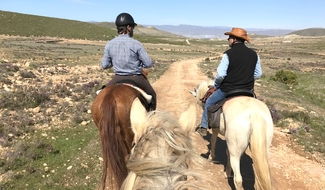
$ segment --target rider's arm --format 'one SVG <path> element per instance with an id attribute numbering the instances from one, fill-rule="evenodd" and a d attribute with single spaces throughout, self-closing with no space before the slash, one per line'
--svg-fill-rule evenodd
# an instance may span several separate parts
<path id="1" fill-rule="evenodd" d="M 105 46 L 104 52 L 101 63 L 101 67 L 104 69 L 107 69 L 112 67 L 113 66 L 111 57 L 109 53 L 109 46 L 108 42 Z"/>
<path id="2" fill-rule="evenodd" d="M 254 78 L 255 80 L 261 77 L 262 75 L 262 70 L 260 62 L 260 58 L 258 55 L 258 58 L 255 69 L 254 74 Z"/>
<path id="3" fill-rule="evenodd" d="M 142 45 L 140 45 L 140 47 L 138 51 L 139 59 L 141 62 L 143 68 L 148 68 L 152 67 L 152 61 L 146 51 Z"/>
<path id="4" fill-rule="evenodd" d="M 229 63 L 229 60 L 227 54 L 223 54 L 221 61 L 217 69 L 217 72 L 216 77 L 214 83 L 214 85 L 217 89 L 221 83 L 226 76 L 227 75 L 227 71 Z"/>

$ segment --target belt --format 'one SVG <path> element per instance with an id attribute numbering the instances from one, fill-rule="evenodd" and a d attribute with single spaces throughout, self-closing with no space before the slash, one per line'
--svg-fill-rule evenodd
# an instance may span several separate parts
<path id="1" fill-rule="evenodd" d="M 114 74 L 117 76 L 142 76 L 144 74 L 140 74 L 128 75 L 122 75 Z"/>

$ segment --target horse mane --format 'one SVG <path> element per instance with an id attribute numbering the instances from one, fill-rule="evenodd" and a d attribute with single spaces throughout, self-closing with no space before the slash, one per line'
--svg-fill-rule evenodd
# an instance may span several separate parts
<path id="1" fill-rule="evenodd" d="M 138 141 L 136 141 L 128 162 L 127 167 L 130 171 L 128 176 L 124 182 L 121 189 L 185 189 L 189 188 L 200 189 L 207 189 L 205 181 L 206 179 L 205 174 L 197 168 L 202 168 L 203 159 L 195 152 L 190 135 L 194 130 L 195 125 L 190 127 L 192 129 L 184 129 L 175 118 L 173 118 L 168 112 L 154 111 L 148 114 L 145 121 L 141 125 L 144 130 L 140 131 Z M 187 167 L 197 165 L 196 170 Z"/>

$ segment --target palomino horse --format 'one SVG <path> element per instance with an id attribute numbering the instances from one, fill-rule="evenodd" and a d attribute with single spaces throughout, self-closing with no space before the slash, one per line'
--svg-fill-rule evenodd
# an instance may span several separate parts
<path id="1" fill-rule="evenodd" d="M 201 157 L 195 153 L 190 136 L 194 131 L 196 119 L 196 110 L 193 104 L 183 113 L 178 121 L 166 112 L 159 111 L 155 111 L 147 113 L 139 101 L 136 99 L 133 104 L 131 112 L 131 118 L 132 128 L 135 135 L 133 148 L 127 166 L 130 172 L 123 184 L 121 190 L 148 189 L 155 189 L 159 190 L 172 189 L 186 189 L 190 188 L 197 189 L 208 189 L 204 180 L 209 177 L 204 177 L 203 172 L 199 170 L 199 166 L 197 170 L 190 170 L 188 167 L 189 164 L 199 164 L 203 161 Z"/>
<path id="2" fill-rule="evenodd" d="M 131 126 L 130 119 L 130 111 L 134 99 L 141 97 L 141 93 L 134 88 L 126 85 L 119 84 L 108 86 L 102 89 L 95 99 L 91 107 L 92 117 L 99 131 L 101 141 L 103 158 L 103 169 L 101 183 L 99 189 L 120 189 L 121 186 L 128 173 L 126 166 L 126 156 L 128 156 L 131 150 L 134 136 Z"/>
<path id="3" fill-rule="evenodd" d="M 210 143 L 211 145 L 211 150 L 209 158 L 211 161 L 215 160 L 215 147 L 218 134 L 224 135 L 226 141 L 228 160 L 226 168 L 226 177 L 231 177 L 231 168 L 234 173 L 234 182 L 236 189 L 242 189 L 242 177 L 240 171 L 240 158 L 248 146 L 251 152 L 251 156 L 253 161 L 253 167 L 255 175 L 255 185 L 256 189 L 271 190 L 271 180 L 268 162 L 268 158 L 267 157 L 273 136 L 273 123 L 271 114 L 267 106 L 261 100 L 246 96 L 237 96 L 226 101 L 222 108 L 222 112 L 220 116 L 220 127 L 216 128 L 212 128 L 212 135 Z M 208 86 L 214 84 L 214 80 L 206 80 L 197 86 L 193 92 L 189 91 L 196 97 L 199 104 L 202 105 L 200 99 L 204 96 L 208 89 Z"/>

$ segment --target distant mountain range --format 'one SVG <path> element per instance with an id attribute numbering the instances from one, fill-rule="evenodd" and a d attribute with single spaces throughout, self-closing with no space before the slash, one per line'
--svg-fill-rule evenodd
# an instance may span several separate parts
<path id="1" fill-rule="evenodd" d="M 0 10 L 0 34 L 9 35 L 32 36 L 50 36 L 68 38 L 96 40 L 109 40 L 113 38 L 117 35 L 116 28 L 114 22 L 84 22 L 72 20 L 47 17 L 17 13 L 13 12 L 3 11 Z M 139 24 L 135 29 L 136 38 L 143 42 L 158 43 L 166 37 L 171 38 L 207 38 L 217 38 L 224 39 L 228 37 L 223 34 L 233 28 L 226 26 L 215 26 L 211 27 L 188 25 L 143 25 Z M 301 30 L 271 29 L 267 29 L 245 28 L 250 36 L 253 37 L 281 36 L 293 34 L 304 36 L 325 36 L 325 28 L 310 28 Z"/>
<path id="2" fill-rule="evenodd" d="M 224 32 L 231 31 L 232 27 L 222 26 L 215 26 L 207 27 L 203 26 L 185 25 L 150 25 L 153 27 L 159 30 L 161 30 L 180 35 L 187 37 L 196 38 L 225 38 L 227 37 L 223 34 L 226 33 Z M 294 31 L 295 30 L 279 29 L 263 29 L 249 28 L 245 28 L 245 29 L 248 33 L 252 35 L 271 36 L 280 36 L 288 34 Z"/>
<path id="3" fill-rule="evenodd" d="M 224 26 L 215 26 L 207 27 L 203 26 L 185 25 L 152 25 L 150 26 L 163 31 L 164 31 L 187 37 L 194 38 L 226 38 L 228 37 L 223 34 L 226 32 L 231 31 L 232 27 Z M 278 29 L 265 29 L 249 28 L 245 28 L 249 35 L 262 36 L 281 36 L 285 35 L 294 34 L 305 36 L 324 36 L 325 34 L 325 29 L 323 28 L 312 28 L 300 30 Z"/>

